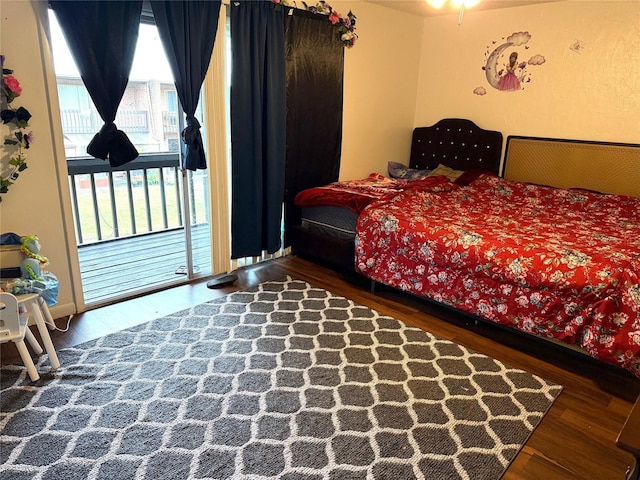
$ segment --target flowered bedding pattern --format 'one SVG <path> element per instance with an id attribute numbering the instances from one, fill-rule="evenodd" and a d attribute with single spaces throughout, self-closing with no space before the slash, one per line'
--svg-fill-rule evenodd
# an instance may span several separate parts
<path id="1" fill-rule="evenodd" d="M 440 176 L 435 176 L 413 181 L 398 179 L 392 179 L 376 173 L 372 173 L 367 178 L 358 180 L 335 182 L 327 185 L 304 190 L 297 194 L 294 201 L 297 206 L 336 206 L 345 207 L 358 214 L 370 203 L 375 200 L 391 197 L 403 191 L 414 188 L 441 188 L 449 183 L 446 177 Z"/>
<path id="2" fill-rule="evenodd" d="M 640 198 L 598 194 L 586 191 L 559 189 L 509 181 L 493 176 L 483 175 L 466 187 L 451 185 L 448 193 L 426 190 L 402 192 L 391 199 L 373 202 L 360 214 L 356 237 L 356 265 L 358 270 L 374 280 L 444 303 L 504 325 L 583 347 L 591 356 L 627 369 L 640 378 Z"/>

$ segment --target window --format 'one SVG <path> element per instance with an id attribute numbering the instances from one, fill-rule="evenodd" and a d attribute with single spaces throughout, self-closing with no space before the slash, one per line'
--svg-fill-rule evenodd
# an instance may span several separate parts
<path id="1" fill-rule="evenodd" d="M 88 110 L 92 107 L 92 103 L 86 90 L 83 85 L 71 80 L 70 83 L 64 83 L 65 79 L 60 79 L 58 86 L 58 91 L 61 103 L 65 104 L 68 108 L 80 111 Z"/>
<path id="2" fill-rule="evenodd" d="M 70 192 L 78 250 L 84 300 L 87 305 L 101 303 L 110 298 L 123 298 L 144 290 L 183 282 L 185 272 L 191 278 L 209 275 L 212 270 L 209 185 L 208 170 L 180 171 L 181 130 L 185 127 L 185 121 L 165 52 L 151 13 L 143 9 L 140 21 L 137 46 L 128 83 L 115 118 L 116 127 L 125 132 L 140 154 L 138 158 L 114 170 L 108 162 L 87 155 L 86 148 L 103 123 L 83 83 L 53 10 L 49 10 L 53 55 L 69 179 Z M 130 257 L 127 253 L 125 270 L 115 269 L 109 247 L 138 245 L 141 239 L 152 239 L 157 248 L 138 252 L 134 246 Z M 201 94 L 196 116 L 205 129 Z M 126 237 L 140 237 L 126 243 L 106 242 Z"/>
<path id="3" fill-rule="evenodd" d="M 169 66 L 155 25 L 141 22 L 139 31 L 138 42 L 128 85 L 119 107 L 115 122 L 118 128 L 124 131 L 141 154 L 160 152 L 177 152 L 175 145 L 179 139 L 178 102 L 172 74 Z M 54 59 L 65 145 L 68 159 L 86 155 L 86 147 L 95 134 L 99 131 L 103 123 L 81 79 L 71 53 L 67 45 L 54 13 L 50 9 L 50 19 Z"/>
<path id="4" fill-rule="evenodd" d="M 116 114 L 115 125 L 125 133 L 141 155 L 115 172 L 107 162 L 87 155 L 87 146 L 104 125 L 83 82 L 53 10 L 49 10 L 50 27 L 65 152 L 67 160 L 78 246 L 112 239 L 182 227 L 186 223 L 182 193 L 186 191 L 191 196 L 189 218 L 192 224 L 209 222 L 207 171 L 188 172 L 186 185 L 180 179 L 180 133 L 185 124 L 173 78 L 158 31 L 149 12 L 143 10 L 139 27 L 138 40 L 128 83 Z M 195 114 L 204 126 L 200 105 Z"/>

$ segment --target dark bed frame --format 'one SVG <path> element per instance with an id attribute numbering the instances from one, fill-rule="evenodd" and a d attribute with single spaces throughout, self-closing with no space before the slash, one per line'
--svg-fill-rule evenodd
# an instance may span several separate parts
<path id="1" fill-rule="evenodd" d="M 548 170 L 558 171 L 558 164 L 576 164 L 576 168 L 589 176 L 589 183 L 577 182 L 573 171 L 569 187 L 584 187 L 603 192 L 640 196 L 638 188 L 638 153 L 640 145 L 512 136 L 507 139 L 505 160 L 501 163 L 502 133 L 484 130 L 471 121 L 462 119 L 444 119 L 432 126 L 416 128 L 413 133 L 410 164 L 411 168 L 434 168 L 440 163 L 459 170 L 481 169 L 491 171 L 508 179 L 565 187 L 566 176 L 540 178 L 539 173 Z M 354 242 L 324 236 L 299 228 L 296 232 L 297 241 L 293 249 L 294 253 L 339 271 L 353 281 L 362 282 L 362 286 L 369 284 L 372 291 L 405 303 L 410 302 L 418 308 L 439 318 L 537 357 L 575 373 L 591 378 L 606 391 L 633 402 L 637 391 L 637 379 L 630 373 L 610 364 L 602 362 L 576 349 L 490 321 L 447 305 L 376 283 L 356 272 L 354 265 Z M 640 480 L 640 443 L 636 439 L 640 416 L 640 397 L 615 443 L 635 456 L 635 465 L 630 468 L 627 479 Z M 606 175 L 599 175 L 596 182 L 588 172 L 612 169 L 615 183 Z M 575 149 L 588 151 L 576 156 Z"/>
<path id="2" fill-rule="evenodd" d="M 431 126 L 415 128 L 413 132 L 409 164 L 410 168 L 433 169 L 442 164 L 457 170 L 483 169 L 500 175 L 503 136 L 501 132 L 482 129 L 471 120 L 455 118 L 446 118 Z M 291 242 L 292 253 L 338 270 L 350 272 L 354 272 L 354 240 L 327 236 L 295 225 L 289 233 Z"/>

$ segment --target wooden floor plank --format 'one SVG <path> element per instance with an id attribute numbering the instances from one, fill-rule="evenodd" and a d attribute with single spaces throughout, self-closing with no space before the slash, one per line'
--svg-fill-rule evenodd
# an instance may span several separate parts
<path id="1" fill-rule="evenodd" d="M 320 267 L 297 257 L 286 257 L 238 270 L 238 280 L 232 285 L 216 289 L 206 289 L 206 279 L 88 311 L 73 318 L 68 333 L 53 332 L 52 337 L 57 348 L 73 345 L 219 297 L 228 293 L 287 275 L 298 278 L 408 323 L 418 326 L 442 338 L 450 339 L 469 348 L 563 385 L 564 390 L 504 475 L 504 480 L 610 480 L 623 479 L 627 467 L 633 464 L 633 455 L 616 447 L 616 439 L 640 391 L 640 380 L 621 370 L 582 358 L 573 353 L 558 351 L 557 347 L 533 341 L 528 337 L 481 324 L 447 311 L 442 311 L 423 301 L 391 290 L 380 289 L 378 293 L 370 293 L 367 280 Z M 2 362 L 21 363 L 13 345 L 3 345 L 1 354 Z M 57 319 L 57 324 L 63 326 L 67 319 Z"/>

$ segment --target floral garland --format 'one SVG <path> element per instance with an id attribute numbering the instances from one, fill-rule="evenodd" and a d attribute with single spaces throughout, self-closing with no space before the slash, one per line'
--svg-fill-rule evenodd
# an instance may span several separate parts
<path id="1" fill-rule="evenodd" d="M 354 45 L 358 36 L 355 32 L 356 17 L 350 10 L 346 17 L 344 17 L 330 6 L 325 0 L 319 0 L 315 5 L 311 6 L 307 5 L 304 1 L 301 2 L 306 10 L 316 14 L 328 15 L 329 19 L 333 25 L 337 25 L 341 41 L 345 47 L 350 48 Z M 274 4 L 295 8 L 297 7 L 295 0 L 271 0 Z"/>
<path id="2" fill-rule="evenodd" d="M 2 67 L 2 79 L 0 105 L 0 116 L 2 123 L 9 126 L 9 135 L 5 136 L 4 145 L 8 151 L 8 167 L 6 172 L 3 164 L 0 174 L 0 203 L 2 199 L 2 195 L 7 193 L 10 186 L 14 184 L 20 173 L 27 168 L 26 157 L 26 150 L 30 148 L 33 137 L 32 132 L 26 133 L 25 129 L 29 126 L 31 115 L 25 107 L 12 108 L 11 103 L 23 93 L 19 82 L 13 75 L 13 70 L 4 67 L 4 55 L 0 55 L 0 63 Z"/>

